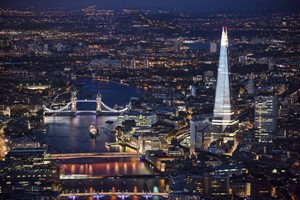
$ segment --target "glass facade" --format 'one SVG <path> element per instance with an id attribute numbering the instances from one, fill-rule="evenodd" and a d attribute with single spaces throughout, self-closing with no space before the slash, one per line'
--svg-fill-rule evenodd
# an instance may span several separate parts
<path id="1" fill-rule="evenodd" d="M 255 135 L 259 142 L 272 142 L 272 139 L 277 127 L 277 100 L 276 96 L 259 96 L 255 98 Z"/>
<path id="2" fill-rule="evenodd" d="M 212 123 L 212 139 L 214 140 L 221 139 L 225 137 L 230 137 L 234 136 L 237 126 L 237 121 L 234 120 L 234 113 L 232 110 L 231 101 L 230 80 L 229 75 L 228 52 L 228 41 L 227 28 L 223 26 L 221 41 L 220 52 L 217 82 L 215 100 L 214 109 L 214 113 Z"/>

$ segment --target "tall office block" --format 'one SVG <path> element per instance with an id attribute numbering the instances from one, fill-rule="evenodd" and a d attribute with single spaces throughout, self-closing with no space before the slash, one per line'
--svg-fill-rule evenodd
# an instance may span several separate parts
<path id="1" fill-rule="evenodd" d="M 190 155 L 194 154 L 196 149 L 203 149 L 204 137 L 204 136 L 210 132 L 210 124 L 208 119 L 206 119 L 196 116 L 194 116 L 190 121 Z"/>
<path id="2" fill-rule="evenodd" d="M 220 52 L 218 72 L 217 79 L 216 93 L 215 98 L 214 111 L 212 123 L 212 140 L 224 139 L 226 136 L 226 140 L 229 138 L 234 136 L 237 129 L 237 122 L 235 119 L 234 111 L 232 110 L 231 99 L 230 80 L 229 75 L 228 52 L 228 41 L 227 28 L 223 26 L 221 41 Z"/>
<path id="3" fill-rule="evenodd" d="M 210 45 L 210 52 L 212 53 L 216 53 L 217 51 L 217 44 L 215 42 L 211 42 Z"/>
<path id="4" fill-rule="evenodd" d="M 277 125 L 277 97 L 275 96 L 257 96 L 259 97 L 255 97 L 255 125 L 254 123 L 255 131 L 255 136 L 258 140 L 258 142 L 271 142 L 274 137 L 274 132 L 276 131 Z"/>

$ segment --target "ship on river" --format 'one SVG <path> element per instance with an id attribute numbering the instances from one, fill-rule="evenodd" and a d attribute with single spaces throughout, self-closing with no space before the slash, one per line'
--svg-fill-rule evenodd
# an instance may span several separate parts
<path id="1" fill-rule="evenodd" d="M 99 135 L 99 132 L 95 124 L 93 122 L 89 127 L 89 132 L 92 137 L 95 137 L 98 133 Z"/>

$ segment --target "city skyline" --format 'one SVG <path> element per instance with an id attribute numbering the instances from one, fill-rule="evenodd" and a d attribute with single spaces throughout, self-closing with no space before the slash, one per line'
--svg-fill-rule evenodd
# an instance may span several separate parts
<path id="1" fill-rule="evenodd" d="M 0 198 L 7 199 L 146 199 L 271 199 L 299 199 L 300 122 L 299 17 L 298 12 L 287 12 L 287 3 L 280 0 L 273 4 L 262 6 L 272 1 L 240 1 L 230 4 L 233 0 L 217 1 L 188 1 L 188 5 L 182 5 L 183 1 L 128 1 L 75 1 L 68 7 L 68 1 L 34 1 L 28 0 L 13 5 L 13 1 L 6 4 L 9 8 L 1 7 L 1 17 L 0 52 Z"/>
<path id="2" fill-rule="evenodd" d="M 203 1 L 193 0 L 184 1 L 178 0 L 173 1 L 168 0 L 164 1 L 154 0 L 126 0 L 128 1 L 116 0 L 111 1 L 103 0 L 90 0 L 86 1 L 76 0 L 69 0 L 57 1 L 59 0 L 49 1 L 43 0 L 38 2 L 33 0 L 25 0 L 27 1 L 16 0 L 8 1 L 4 0 L 0 2 L 0 6 L 4 8 L 34 8 L 41 9 L 54 8 L 73 9 L 77 8 L 82 8 L 95 5 L 100 9 L 147 9 L 154 10 L 159 9 L 169 11 L 181 11 L 195 13 L 205 13 L 219 11 L 240 12 L 247 11 L 299 11 L 299 2 L 296 0 L 279 0 L 275 1 L 269 0 L 241 0 L 243 1 L 227 0 L 223 1 L 217 0 L 201 0 Z"/>

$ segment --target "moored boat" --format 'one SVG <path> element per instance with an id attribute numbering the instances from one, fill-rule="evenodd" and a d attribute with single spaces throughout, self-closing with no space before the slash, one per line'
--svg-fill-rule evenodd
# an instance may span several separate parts
<path id="1" fill-rule="evenodd" d="M 93 122 L 89 127 L 89 132 L 92 136 L 96 136 L 98 134 L 98 130 L 95 124 Z"/>

